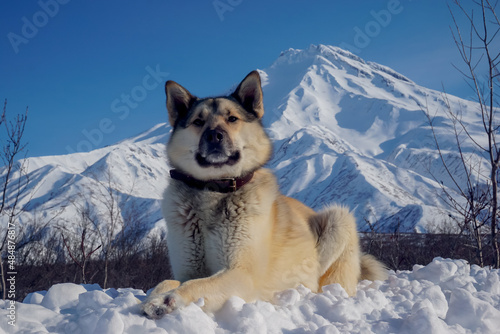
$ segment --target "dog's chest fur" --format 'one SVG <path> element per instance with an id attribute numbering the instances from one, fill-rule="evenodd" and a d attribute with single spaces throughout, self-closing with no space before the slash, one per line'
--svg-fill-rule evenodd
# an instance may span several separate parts
<path id="1" fill-rule="evenodd" d="M 251 242 L 254 235 L 255 222 L 258 218 L 263 216 L 263 210 L 269 210 L 270 206 L 262 206 L 258 197 L 254 190 L 256 185 L 249 185 L 235 193 L 227 194 L 193 189 L 178 181 L 173 181 L 165 193 L 163 205 L 164 215 L 167 221 L 168 231 L 167 239 L 173 272 L 176 279 L 183 280 L 210 276 L 224 268 L 229 268 L 234 264 L 241 251 L 245 249 L 245 244 Z"/>

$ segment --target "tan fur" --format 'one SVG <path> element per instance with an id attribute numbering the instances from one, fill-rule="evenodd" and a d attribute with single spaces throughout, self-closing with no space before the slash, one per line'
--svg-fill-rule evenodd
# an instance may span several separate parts
<path id="1" fill-rule="evenodd" d="M 380 266 L 380 262 L 373 256 L 369 254 L 363 254 L 361 258 L 361 275 L 360 280 L 372 280 L 370 281 L 379 280 L 385 280 L 387 277 L 387 271 L 384 266 Z"/>
<path id="2" fill-rule="evenodd" d="M 166 86 L 170 122 L 175 128 L 167 147 L 170 164 L 201 181 L 240 176 L 253 171 L 253 179 L 238 190 L 230 194 L 192 188 L 180 180 L 171 180 L 165 192 L 161 208 L 168 227 L 167 241 L 174 275 L 182 284 L 178 287 L 170 281 L 160 283 L 142 304 L 142 309 L 149 317 L 158 318 L 178 308 L 203 298 L 205 311 L 216 311 L 232 296 L 238 296 L 249 302 L 256 300 L 271 300 L 276 292 L 302 284 L 315 292 L 320 291 L 322 286 L 339 282 L 350 296 L 355 294 L 357 282 L 361 279 L 384 279 L 386 275 L 383 265 L 371 256 L 361 254 L 354 216 L 345 208 L 333 205 L 317 213 L 297 200 L 282 195 L 272 171 L 261 167 L 270 157 L 271 145 L 260 123 L 263 113 L 260 81 L 257 72 L 252 72 L 240 85 L 231 97 L 199 100 L 176 83 L 168 82 Z M 226 156 L 204 149 L 204 139 L 213 128 L 220 132 L 221 142 L 216 144 Z M 237 161 L 208 167 L 198 163 L 200 154 L 215 162 L 230 156 L 238 156 Z M 235 115 L 239 120 L 229 119 Z"/>

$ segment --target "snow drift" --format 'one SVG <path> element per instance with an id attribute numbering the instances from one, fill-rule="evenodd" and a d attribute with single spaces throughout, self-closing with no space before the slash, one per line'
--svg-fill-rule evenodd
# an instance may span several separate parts
<path id="1" fill-rule="evenodd" d="M 206 314 L 201 310 L 202 300 L 172 313 L 157 321 L 148 319 L 140 314 L 138 302 L 146 297 L 143 291 L 132 289 L 102 289 L 96 285 L 57 284 L 46 291 L 35 292 L 27 296 L 23 303 L 16 303 L 16 327 L 11 327 L 6 320 L 9 313 L 7 309 L 9 301 L 0 301 L 0 327 L 7 333 L 131 333 L 221 333 L 417 333 L 497 333 L 500 326 L 500 271 L 468 265 L 465 261 L 437 258 L 426 266 L 415 266 L 412 271 L 392 272 L 388 280 L 383 282 L 359 282 L 357 294 L 350 299 L 340 285 L 335 284 L 324 287 L 323 292 L 316 294 L 303 287 L 283 291 L 276 295 L 274 303 L 263 302 L 245 303 L 241 298 L 233 297 L 216 314 Z"/>

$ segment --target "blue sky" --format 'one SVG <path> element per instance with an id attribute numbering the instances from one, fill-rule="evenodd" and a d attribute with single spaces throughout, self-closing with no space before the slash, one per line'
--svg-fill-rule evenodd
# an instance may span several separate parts
<path id="1" fill-rule="evenodd" d="M 8 99 L 7 112 L 12 115 L 29 107 L 29 116 L 25 139 L 28 143 L 28 156 L 55 155 L 103 147 L 146 130 L 158 123 L 167 121 L 163 83 L 167 80 L 175 80 L 199 96 L 220 94 L 239 81 L 252 69 L 269 67 L 282 51 L 291 48 L 303 49 L 312 44 L 326 44 L 349 48 L 362 58 L 389 66 L 421 85 L 438 90 L 444 85 L 448 93 L 467 98 L 472 93 L 451 63 L 461 64 L 449 27 L 452 23 L 445 1 L 425 0 L 343 1 L 321 0 L 304 1 L 222 0 L 184 1 L 176 0 L 120 1 L 116 0 L 102 1 L 55 0 L 23 1 L 10 0 L 0 3 L 0 74 L 0 97 Z M 369 39 L 358 36 L 372 28 Z"/>

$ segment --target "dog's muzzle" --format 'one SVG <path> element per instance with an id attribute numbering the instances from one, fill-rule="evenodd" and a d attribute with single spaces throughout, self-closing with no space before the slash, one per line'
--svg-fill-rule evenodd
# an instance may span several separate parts
<path id="1" fill-rule="evenodd" d="M 234 151 L 232 143 L 227 132 L 217 126 L 215 129 L 208 129 L 204 131 L 200 140 L 199 147 L 199 151 L 196 155 L 196 160 L 200 166 L 205 167 L 213 166 L 214 167 L 220 167 L 224 165 L 233 165 L 239 160 L 240 156 L 239 150 Z"/>

